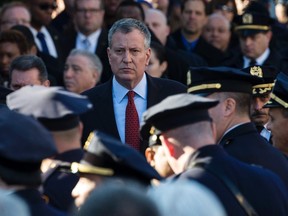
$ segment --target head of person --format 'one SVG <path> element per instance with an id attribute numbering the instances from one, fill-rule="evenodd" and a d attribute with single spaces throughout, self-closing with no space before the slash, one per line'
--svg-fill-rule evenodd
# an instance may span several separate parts
<path id="1" fill-rule="evenodd" d="M 145 156 L 148 163 L 163 177 L 167 177 L 173 175 L 174 173 L 169 164 L 162 145 L 160 138 L 161 133 L 153 127 L 152 126 L 148 134 L 142 134 L 144 137 L 148 135 L 149 137 L 149 145 L 145 151 Z M 140 132 L 143 133 L 143 131 Z"/>
<path id="2" fill-rule="evenodd" d="M 144 186 L 150 185 L 151 180 L 156 179 L 160 180 L 161 176 L 150 166 L 142 155 L 138 151 L 127 145 L 122 143 L 110 136 L 95 130 L 89 136 L 84 146 L 85 153 L 80 163 L 74 163 L 62 168 L 67 171 L 67 167 L 70 172 L 80 175 L 80 180 L 74 188 L 71 195 L 75 198 L 75 203 L 77 207 L 81 206 L 90 194 L 92 190 L 98 187 L 105 182 L 111 180 L 122 184 L 126 181 L 135 181 Z"/>
<path id="3" fill-rule="evenodd" d="M 47 87 L 50 86 L 50 82 L 48 79 L 48 75 L 46 67 L 42 59 L 34 55 L 23 55 L 14 59 L 11 64 L 9 68 L 9 78 L 10 88 L 13 90 L 17 90 L 24 86 L 29 85 L 42 85 Z"/>
<path id="4" fill-rule="evenodd" d="M 263 11 L 258 11 L 253 10 L 254 6 L 252 4 L 251 11 L 248 7 L 242 15 L 235 18 L 235 25 L 236 25 L 234 29 L 238 36 L 239 36 L 240 44 L 241 51 L 244 56 L 250 59 L 256 59 L 262 55 L 269 47 L 269 44 L 272 38 L 272 33 L 271 28 L 272 20 L 269 15 Z"/>
<path id="5" fill-rule="evenodd" d="M 203 29 L 207 22 L 207 20 L 208 10 L 206 1 L 202 0 L 185 0 L 182 2 L 181 9 L 182 30 L 182 32 L 186 35 L 194 35 L 198 37 L 201 35 Z"/>
<path id="6" fill-rule="evenodd" d="M 185 180 L 179 180 L 172 182 L 161 183 L 161 184 L 151 188 L 148 191 L 148 195 L 156 204 L 160 211 L 161 215 L 196 215 L 225 216 L 226 214 L 224 208 L 219 200 L 215 194 L 209 189 L 202 184 L 192 180 L 193 179 Z M 175 203 L 175 197 L 177 197 L 177 201 Z M 181 196 L 178 195 L 181 194 Z M 209 206 L 209 208 L 206 207 Z"/>
<path id="7" fill-rule="evenodd" d="M 216 0 L 211 2 L 212 6 L 212 11 L 213 13 L 217 13 L 221 14 L 228 19 L 229 22 L 232 22 L 234 17 L 237 16 L 237 11 L 236 4 L 234 0 Z"/>
<path id="8" fill-rule="evenodd" d="M 276 77 L 279 72 L 275 67 L 271 66 L 261 66 L 255 65 L 257 66 L 251 66 L 247 68 L 241 70 L 247 73 L 262 78 L 262 81 L 253 86 L 253 93 L 252 98 L 251 109 L 250 113 L 251 119 L 255 124 L 257 126 L 261 127 L 265 125 L 269 120 L 269 108 L 264 108 L 263 106 L 268 102 L 270 98 L 270 94 L 274 85 L 274 81 Z"/>
<path id="9" fill-rule="evenodd" d="M 167 36 L 168 36 L 170 32 L 170 28 L 168 25 L 167 18 L 163 12 L 157 9 L 147 9 L 149 10 L 145 11 L 145 22 L 146 24 L 149 28 L 155 35 L 162 45 L 165 45 L 167 40 Z"/>
<path id="10" fill-rule="evenodd" d="M 117 81 L 123 86 L 128 89 L 133 89 L 141 80 L 145 72 L 146 67 L 148 66 L 151 54 L 150 44 L 151 40 L 151 35 L 148 29 L 144 23 L 134 19 L 129 18 L 125 19 L 122 19 L 114 23 L 112 27 L 110 28 L 108 36 L 108 40 L 109 46 L 107 50 L 109 60 L 112 71 Z"/>
<path id="11" fill-rule="evenodd" d="M 287 24 L 288 18 L 288 8 L 287 1 L 283 0 L 276 0 L 275 3 L 275 14 L 276 18 L 280 23 Z"/>
<path id="12" fill-rule="evenodd" d="M 28 8 L 31 14 L 31 24 L 35 29 L 40 30 L 42 26 L 46 26 L 49 25 L 52 20 L 52 14 L 57 8 L 57 4 L 56 0 L 24 0 L 24 1 Z"/>
<path id="13" fill-rule="evenodd" d="M 29 50 L 27 41 L 24 35 L 19 32 L 15 30 L 7 30 L 0 33 L 0 72 L 4 77 L 8 77 L 9 73 L 9 68 L 12 61 L 17 57 L 21 55 L 28 54 Z"/>
<path id="14" fill-rule="evenodd" d="M 131 18 L 144 22 L 145 18 L 144 10 L 143 9 L 140 3 L 137 2 L 132 0 L 123 0 L 119 5 L 116 11 L 116 19 L 119 20 L 125 18 Z"/>
<path id="15" fill-rule="evenodd" d="M 74 49 L 70 53 L 66 60 L 64 68 L 64 80 L 65 88 L 70 91 L 76 93 L 81 93 L 89 89 L 94 87 L 100 80 L 103 68 L 101 61 L 97 55 L 87 51 Z"/>
<path id="16" fill-rule="evenodd" d="M 0 144 L 1 148 L 0 153 L 1 162 L 0 169 L 0 174 L 1 188 L 8 189 L 28 187 L 29 188 L 37 188 L 41 183 L 41 174 L 40 167 L 43 159 L 54 156 L 56 154 L 56 150 L 52 136 L 44 127 L 33 118 L 19 114 L 6 108 L 0 108 L 0 128 L 2 132 Z"/>
<path id="17" fill-rule="evenodd" d="M 7 98 L 7 104 L 9 108 L 27 116 L 32 116 L 40 122 L 45 128 L 51 132 L 55 141 L 58 152 L 59 154 L 69 149 L 81 148 L 82 124 L 80 121 L 79 115 L 87 111 L 92 108 L 92 105 L 86 96 L 83 96 L 72 92 L 68 92 L 61 87 L 55 87 L 33 86 L 28 85 L 10 94 Z"/>
<path id="18" fill-rule="evenodd" d="M 203 31 L 202 35 L 207 42 L 211 44 L 211 45 L 224 52 L 226 51 L 229 45 L 230 39 L 231 38 L 230 23 L 227 19 L 227 18 L 220 14 L 215 13 L 211 15 L 210 15 Z"/>
<path id="19" fill-rule="evenodd" d="M 219 104 L 213 108 L 209 109 L 209 113 L 216 125 L 217 141 L 219 141 L 225 132 L 230 128 L 237 124 L 250 122 L 250 111 L 252 91 L 252 87 L 263 80 L 259 77 L 248 74 L 238 69 L 227 67 L 196 67 L 190 69 L 187 77 L 188 93 L 199 94 L 208 98 L 219 100 Z"/>
<path id="20" fill-rule="evenodd" d="M 75 0 L 74 5 L 74 9 L 75 11 L 74 16 L 74 20 L 75 26 L 78 31 L 86 36 L 88 36 L 98 30 L 100 30 L 103 24 L 104 14 L 104 7 L 103 0 Z"/>
<path id="21" fill-rule="evenodd" d="M 183 171 L 186 163 L 190 155 L 199 148 L 215 143 L 215 127 L 208 113 L 208 109 L 218 104 L 218 101 L 186 93 L 170 96 L 159 103 L 149 108 L 143 115 L 143 123 L 141 128 L 144 132 L 146 127 L 151 125 L 161 132 L 160 139 L 169 164 L 174 172 L 178 174 Z"/>
<path id="22" fill-rule="evenodd" d="M 80 209 L 77 215 L 82 216 L 101 216 L 106 215 L 129 216 L 160 216 L 160 215 L 154 202 L 146 195 L 146 191 L 137 185 L 134 184 L 130 185 L 123 185 L 115 184 L 109 183 L 111 184 L 105 184 L 94 190 Z"/>
<path id="23" fill-rule="evenodd" d="M 156 42 L 151 42 L 151 55 L 150 59 L 149 64 L 146 71 L 147 71 L 148 74 L 154 77 L 164 77 L 168 66 L 168 64 L 165 47 L 160 44 Z"/>
<path id="24" fill-rule="evenodd" d="M 31 15 L 28 9 L 24 3 L 15 1 L 15 2 L 8 3 L 3 5 L 0 12 L 0 32 L 7 30 L 16 25 L 23 25 L 29 27 L 30 25 L 31 19 Z"/>
<path id="25" fill-rule="evenodd" d="M 288 155 L 288 135 L 286 126 L 288 122 L 288 97 L 287 99 L 288 91 L 288 78 L 287 74 L 281 72 L 277 75 L 274 87 L 272 91 L 270 100 L 266 103 L 264 107 L 269 109 L 269 114 L 270 118 L 267 127 L 267 129 L 271 131 L 272 135 L 272 141 L 274 146 L 280 150 L 286 155 Z"/>

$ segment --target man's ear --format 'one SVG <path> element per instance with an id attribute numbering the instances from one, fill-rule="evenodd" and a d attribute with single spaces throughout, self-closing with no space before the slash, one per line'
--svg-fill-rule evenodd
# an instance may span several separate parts
<path id="1" fill-rule="evenodd" d="M 146 148 L 145 152 L 145 156 L 148 163 L 153 167 L 155 164 L 154 158 L 155 154 L 155 152 L 152 148 L 148 147 L 149 148 Z"/>
<path id="2" fill-rule="evenodd" d="M 224 102 L 225 108 L 224 112 L 225 116 L 229 116 L 233 113 L 235 112 L 236 108 L 236 101 L 232 98 L 226 98 Z"/>

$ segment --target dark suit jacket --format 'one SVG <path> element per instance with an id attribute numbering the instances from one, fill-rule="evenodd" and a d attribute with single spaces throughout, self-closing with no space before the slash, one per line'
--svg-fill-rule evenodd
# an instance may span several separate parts
<path id="1" fill-rule="evenodd" d="M 195 53 L 201 57 L 207 62 L 208 66 L 220 66 L 223 60 L 224 60 L 224 56 L 223 52 L 222 52 L 208 43 L 201 37 L 200 37 L 195 47 L 191 52 Z M 171 36 L 175 42 L 175 43 L 179 50 L 180 49 L 185 50 L 187 51 L 182 41 L 181 35 L 181 29 L 178 29 L 178 30 L 171 34 Z"/>
<path id="2" fill-rule="evenodd" d="M 232 156 L 245 163 L 258 165 L 270 170 L 277 174 L 283 181 L 288 189 L 288 162 L 281 152 L 275 148 L 264 139 L 258 132 L 254 124 L 252 123 L 247 123 L 240 125 L 230 131 L 221 139 L 220 143 L 228 153 Z"/>
<path id="3" fill-rule="evenodd" d="M 222 203 L 228 215 L 241 216 L 247 215 L 230 191 L 219 177 L 210 171 L 206 167 L 217 167 L 222 173 L 222 175 L 229 179 L 238 189 L 258 214 L 262 216 L 281 215 L 288 215 L 288 192 L 280 178 L 270 171 L 257 167 L 250 166 L 235 159 L 226 153 L 220 145 L 209 145 L 199 149 L 192 154 L 187 164 L 186 171 L 178 175 L 173 179 L 192 179 L 197 181 L 208 187 L 210 189 L 216 194 Z"/>
<path id="4" fill-rule="evenodd" d="M 101 85 L 95 87 L 83 93 L 83 94 L 88 96 L 92 103 L 94 107 L 91 111 L 85 113 L 80 117 L 84 125 L 84 129 L 82 139 L 82 143 L 85 142 L 90 132 L 96 129 L 108 134 L 120 140 L 120 138 L 117 127 L 114 112 L 112 94 L 112 78 L 109 81 Z M 187 91 L 186 86 L 178 82 L 171 80 L 158 78 L 154 78 L 146 74 L 147 78 L 148 97 L 147 102 L 147 106 L 148 108 L 156 104 L 168 96 L 179 93 L 184 93 Z M 144 152 L 148 144 L 148 140 L 143 140 L 140 147 L 141 152 Z"/>
<path id="5" fill-rule="evenodd" d="M 96 49 L 94 53 L 99 57 L 103 65 L 103 70 L 101 78 L 102 83 L 109 80 L 112 76 L 112 72 L 110 66 L 107 53 L 108 41 L 108 34 L 107 30 L 102 28 L 100 35 L 98 39 L 98 43 Z M 63 32 L 62 37 L 63 46 L 65 59 L 67 58 L 71 50 L 75 48 L 76 46 L 77 31 L 72 27 Z"/>

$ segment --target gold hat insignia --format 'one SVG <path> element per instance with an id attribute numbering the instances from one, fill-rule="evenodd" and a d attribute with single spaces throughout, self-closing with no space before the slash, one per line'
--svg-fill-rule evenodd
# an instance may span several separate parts
<path id="1" fill-rule="evenodd" d="M 253 18 L 252 14 L 245 14 L 242 16 L 242 20 L 243 24 L 252 24 L 253 22 Z"/>
<path id="2" fill-rule="evenodd" d="M 252 68 L 251 66 L 250 73 L 251 75 L 256 76 L 262 78 L 263 78 L 262 68 L 261 70 L 260 66 L 253 66 Z"/>

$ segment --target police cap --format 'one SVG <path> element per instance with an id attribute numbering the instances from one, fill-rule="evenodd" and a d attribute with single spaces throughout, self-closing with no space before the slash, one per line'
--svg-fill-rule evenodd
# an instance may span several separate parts
<path id="1" fill-rule="evenodd" d="M 276 81 L 271 94 L 270 95 L 271 98 L 270 99 L 264 106 L 264 108 L 282 107 L 286 109 L 288 108 L 288 75 L 282 72 L 281 72 L 277 75 L 276 80 Z"/>
<path id="2" fill-rule="evenodd" d="M 18 112 L 22 114 L 32 116 L 38 120 L 47 128 L 52 131 L 56 131 L 67 130 L 71 129 L 75 127 L 79 124 L 79 117 L 78 115 L 87 111 L 92 108 L 92 104 L 90 102 L 87 98 L 87 96 L 83 96 L 78 94 L 66 91 L 63 87 L 28 86 L 26 86 L 10 94 L 7 98 L 7 104 L 9 108 Z"/>
<path id="3" fill-rule="evenodd" d="M 43 159 L 50 157 L 56 154 L 57 152 L 52 136 L 41 124 L 37 122 L 34 118 L 22 115 L 10 110 L 6 107 L 0 107 L 0 129 L 1 133 L 0 146 L 0 177 L 8 184 L 35 185 L 40 184 L 41 180 L 40 173 L 40 166 Z"/>
<path id="4" fill-rule="evenodd" d="M 188 93 L 208 95 L 217 92 L 239 92 L 252 94 L 252 86 L 256 84 L 262 80 L 261 78 L 245 73 L 239 69 L 228 67 L 191 67 L 187 74 Z"/>
<path id="5" fill-rule="evenodd" d="M 146 127 L 152 125 L 161 132 L 176 128 L 182 126 L 202 121 L 212 121 L 208 113 L 208 109 L 218 104 L 218 100 L 213 100 L 195 95 L 184 93 L 182 94 L 178 94 L 168 97 L 159 103 L 149 108 L 143 115 L 143 123 L 141 126 L 141 130 L 145 130 Z"/>
<path id="6" fill-rule="evenodd" d="M 264 66 L 254 65 L 256 66 L 252 66 L 242 69 L 242 71 L 248 74 L 262 78 L 257 84 L 252 87 L 253 89 L 253 95 L 255 96 L 259 96 L 265 94 L 267 94 L 271 92 L 274 85 L 274 80 L 275 82 L 276 77 L 279 72 L 274 66 Z"/>
<path id="7" fill-rule="evenodd" d="M 156 179 L 160 180 L 161 176 L 156 172 L 156 170 L 149 165 L 144 157 L 137 151 L 128 145 L 124 144 L 112 137 L 98 131 L 94 131 L 90 133 L 90 134 L 84 146 L 84 148 L 86 151 L 82 160 L 78 163 L 72 163 L 71 168 L 72 173 L 87 174 L 95 174 L 103 176 L 110 176 L 126 178 L 135 179 L 145 184 L 149 184 L 152 179 Z"/>

